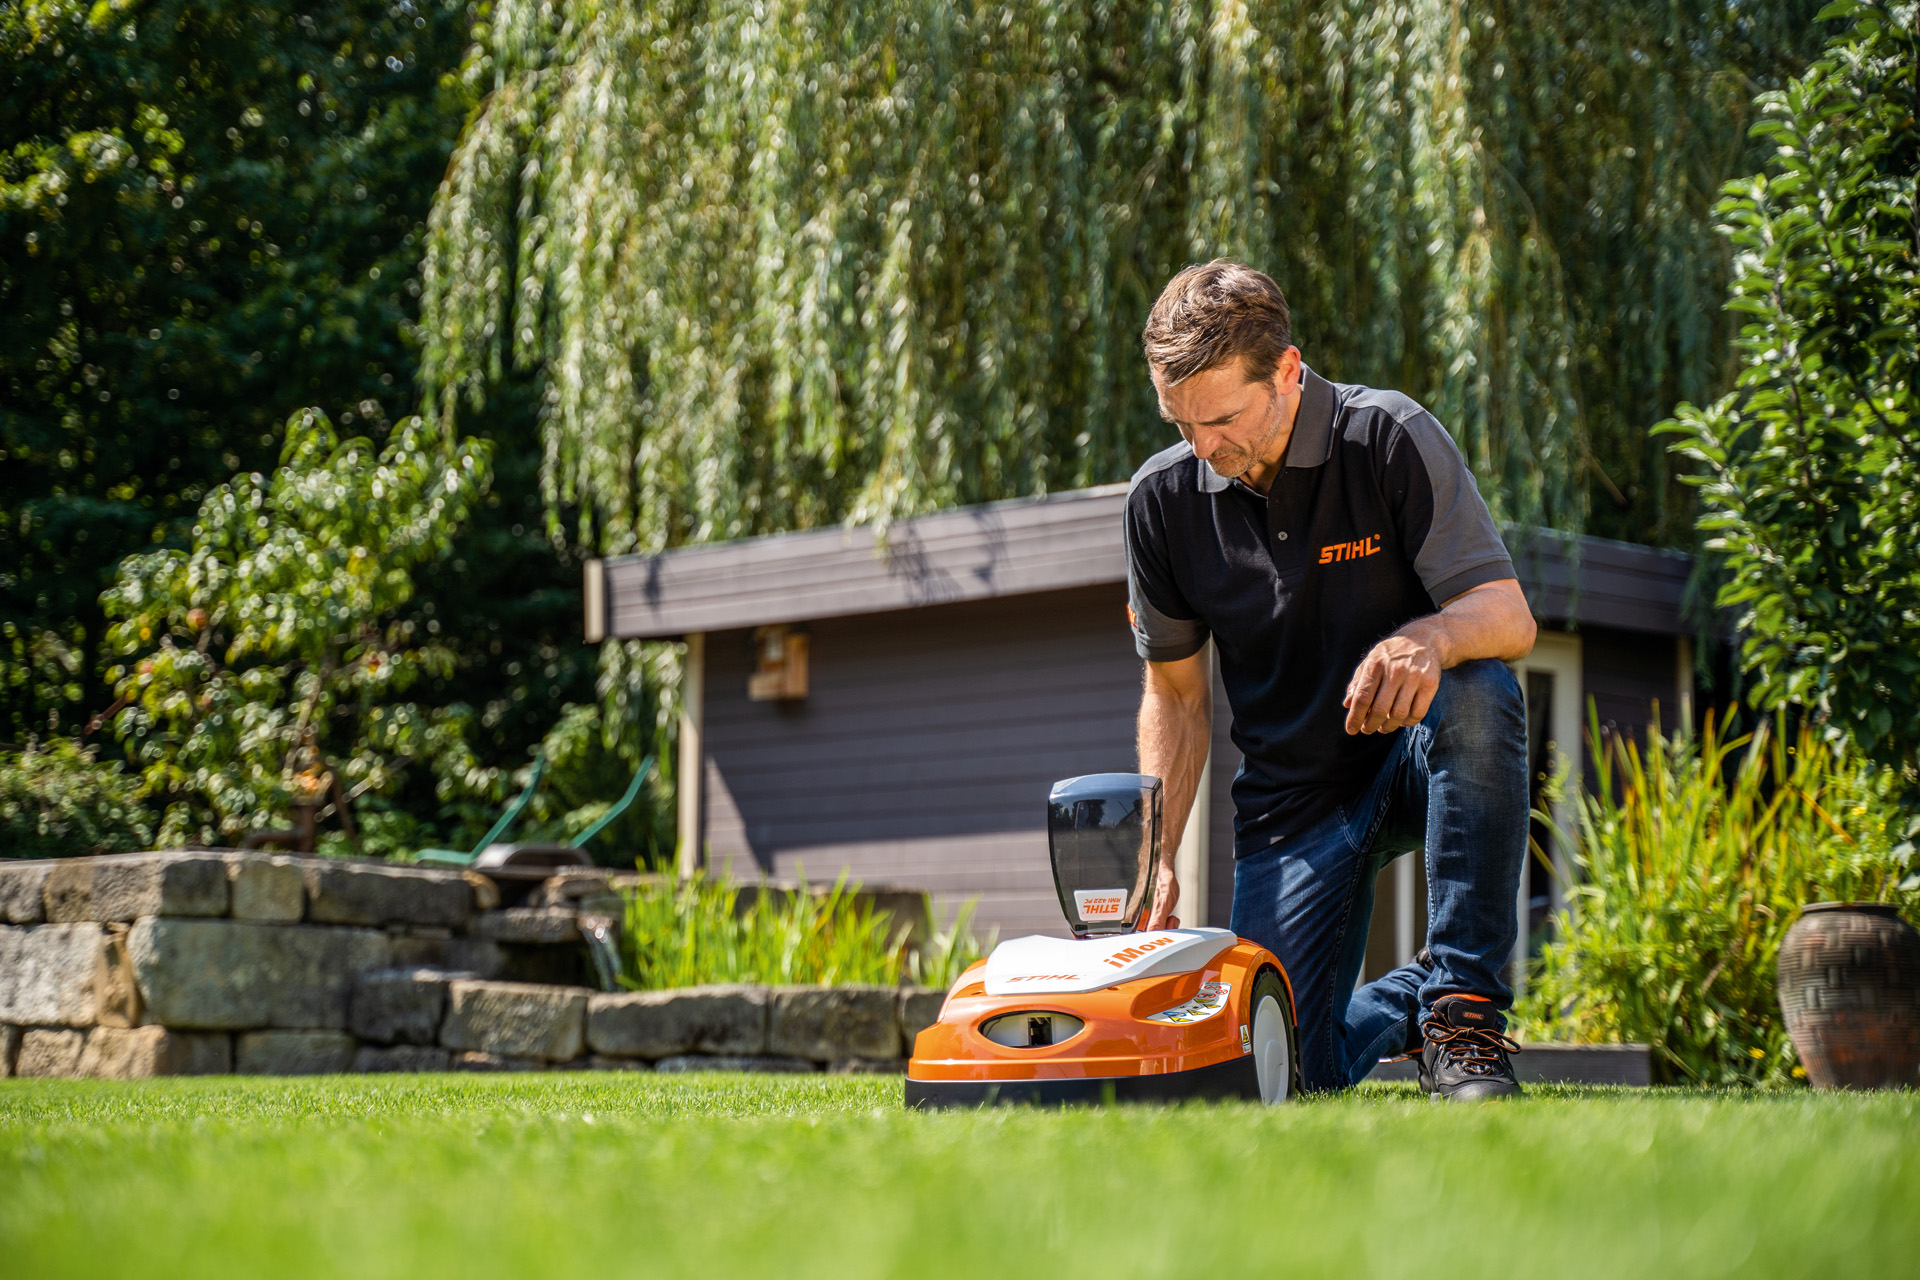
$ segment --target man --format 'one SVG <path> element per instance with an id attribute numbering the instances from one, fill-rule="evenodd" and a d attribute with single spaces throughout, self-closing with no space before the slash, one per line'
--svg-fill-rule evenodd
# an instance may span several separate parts
<path id="1" fill-rule="evenodd" d="M 1504 546 L 1456 446 L 1435 419 L 1404 394 L 1330 383 L 1303 366 L 1281 289 L 1259 271 L 1224 259 L 1180 272 L 1157 300 L 1142 337 L 1161 411 L 1184 440 L 1148 461 L 1134 477 L 1125 512 L 1131 619 L 1146 671 L 1138 730 L 1140 770 L 1163 779 L 1167 847 L 1178 845 L 1209 748 L 1212 680 L 1205 645 L 1212 638 L 1244 762 L 1235 782 L 1234 931 L 1274 951 L 1286 966 L 1296 996 L 1302 1083 L 1307 1089 L 1341 1089 L 1365 1077 L 1380 1057 L 1419 1051 L 1422 1086 L 1433 1096 L 1469 1102 L 1518 1094 L 1503 1033 L 1512 994 L 1500 974 L 1516 940 L 1516 897 L 1528 822 L 1524 706 L 1506 662 L 1529 654 L 1536 629 Z M 1357 990 L 1377 870 L 1395 856 L 1422 847 L 1428 856 L 1428 946 L 1415 961 Z M 1147 927 L 1174 927 L 1178 886 L 1164 865 Z"/>

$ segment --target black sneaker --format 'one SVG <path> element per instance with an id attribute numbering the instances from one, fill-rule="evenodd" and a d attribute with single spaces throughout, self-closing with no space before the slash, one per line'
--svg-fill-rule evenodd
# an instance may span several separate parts
<path id="1" fill-rule="evenodd" d="M 1520 1090 L 1507 1055 L 1520 1047 L 1497 1029 L 1498 1015 L 1487 998 L 1469 995 L 1449 995 L 1438 1000 L 1422 1022 L 1424 1044 L 1419 1057 L 1419 1087 L 1436 1101 L 1480 1102 L 1520 1095 Z"/>

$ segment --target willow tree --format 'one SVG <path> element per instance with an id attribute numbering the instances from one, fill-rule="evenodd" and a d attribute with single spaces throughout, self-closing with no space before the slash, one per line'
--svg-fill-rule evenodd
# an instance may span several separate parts
<path id="1" fill-rule="evenodd" d="M 1266 268 L 1288 289 L 1309 362 L 1335 378 L 1393 385 L 1425 400 L 1456 433 L 1498 514 L 1512 520 L 1621 533 L 1684 529 L 1662 451 L 1644 432 L 1679 400 L 1715 395 L 1726 383 L 1725 248 L 1712 233 L 1711 203 L 1723 179 L 1749 169 L 1748 102 L 1819 46 L 1808 3 L 1368 0 L 962 0 L 500 0 L 468 69 L 487 91 L 435 203 L 426 268 L 424 376 L 432 413 L 446 420 L 517 365 L 543 378 L 547 492 L 555 510 L 578 511 L 582 540 L 618 553 L 1116 480 L 1166 441 L 1136 349 L 1138 328 L 1161 282 L 1185 263 L 1227 253 Z"/>

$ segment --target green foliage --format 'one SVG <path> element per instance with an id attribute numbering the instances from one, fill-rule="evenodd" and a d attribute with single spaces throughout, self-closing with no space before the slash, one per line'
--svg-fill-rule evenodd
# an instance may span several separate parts
<path id="1" fill-rule="evenodd" d="M 1598 786 L 1577 799 L 1578 831 L 1563 834 L 1575 870 L 1568 909 L 1555 921 L 1555 938 L 1543 951 L 1519 1017 L 1538 1036 L 1600 1042 L 1633 1041 L 1652 1045 L 1657 1072 L 1668 1081 L 1715 1085 L 1776 1085 L 1801 1074 L 1781 1016 L 1776 989 L 1778 946 L 1803 905 L 1811 901 L 1893 901 L 1910 911 L 1920 907 L 1920 882 L 1911 842 L 1903 843 L 1888 772 L 1821 739 L 1808 727 L 1789 733 L 1783 720 L 1763 724 L 1751 737 L 1722 738 L 1710 718 L 1698 740 L 1649 732 L 1644 755 L 1634 742 L 1603 738 L 1596 720 L 1590 739 Z"/>
<path id="2" fill-rule="evenodd" d="M 1605 532 L 1672 534 L 1664 452 L 1647 449 L 1643 426 L 1677 400 L 1724 385 L 1723 252 L 1708 228 L 1709 193 L 1741 164 L 1750 86 L 1780 83 L 1813 41 L 1802 0 L 1751 6 L 1556 4 L 1256 0 L 1251 5 L 1047 0 L 1001 7 L 894 0 L 758 6 L 715 0 L 504 0 L 492 13 L 467 76 L 488 97 L 459 148 L 433 213 L 425 270 L 423 375 L 439 414 L 518 367 L 544 375 L 549 497 L 582 507 L 582 541 L 616 553 L 1118 480 L 1169 438 L 1155 414 L 1136 338 L 1153 295 L 1187 261 L 1234 253 L 1272 271 L 1290 292 L 1308 357 L 1329 375 L 1396 386 L 1425 400 L 1456 432 L 1501 517 L 1578 529 L 1598 491 Z"/>
<path id="3" fill-rule="evenodd" d="M 654 882 L 626 891 L 625 927 L 621 939 L 626 984 L 635 989 L 656 989 L 724 982 L 787 984 L 834 983 L 897 983 L 905 971 L 915 980 L 941 985 L 979 957 L 980 946 L 966 929 L 966 911 L 919 956 L 910 955 L 896 933 L 892 915 L 862 901 L 844 876 L 825 892 L 810 891 L 804 882 L 794 891 L 759 890 L 743 909 L 739 889 L 724 881 L 697 876 L 681 883 Z"/>
<path id="4" fill-rule="evenodd" d="M 450 666 L 449 652 L 395 614 L 414 594 L 414 573 L 441 558 L 485 489 L 489 450 L 476 442 L 444 443 L 415 417 L 401 424 L 383 450 L 362 437 L 340 441 L 321 412 L 309 409 L 288 421 L 281 467 L 272 475 L 238 476 L 202 501 L 190 551 L 166 549 L 128 558 L 104 603 L 113 622 L 108 638 L 125 662 L 115 673 L 125 703 L 115 726 L 141 767 L 148 790 L 168 803 L 162 841 L 231 839 L 250 827 L 265 827 L 330 768 L 350 795 L 389 792 L 406 764 L 430 761 L 448 792 L 475 788 L 478 767 L 466 747 L 460 708 L 427 709 L 398 699 L 422 674 Z"/>
<path id="5" fill-rule="evenodd" d="M 0 857 L 43 858 L 122 852 L 152 847 L 152 829 L 140 800 L 138 781 L 114 762 L 103 763 L 68 739 L 54 738 L 43 747 L 32 742 L 22 749 L 0 751 Z"/>
<path id="6" fill-rule="evenodd" d="M 83 721 L 110 701 L 99 597 L 123 555 L 182 539 L 202 498 L 231 473 L 270 467 L 284 417 L 304 405 L 320 405 L 338 423 L 395 419 L 412 410 L 414 355 L 405 341 L 419 287 L 416 269 L 425 213 L 470 101 L 453 71 L 468 41 L 469 15 L 461 0 L 356 0 L 317 6 L 274 0 L 34 0 L 0 8 L 0 294 L 0 617 L 8 643 L 0 663 L 0 737 L 47 731 L 50 715 Z"/>
<path id="7" fill-rule="evenodd" d="M 1702 528 L 1728 573 L 1718 601 L 1739 611 L 1742 656 L 1755 705 L 1808 707 L 1866 754 L 1920 785 L 1920 421 L 1915 414 L 1920 365 L 1920 131 L 1914 120 L 1920 85 L 1920 7 L 1848 3 L 1827 10 L 1850 24 L 1800 80 L 1760 99 L 1765 118 L 1754 129 L 1773 148 L 1767 174 L 1730 184 L 1719 211 L 1737 253 L 1730 308 L 1744 319 L 1737 345 L 1741 363 L 1735 391 L 1704 409 L 1688 405 L 1658 430 L 1679 436 L 1673 447 L 1701 466 Z"/>

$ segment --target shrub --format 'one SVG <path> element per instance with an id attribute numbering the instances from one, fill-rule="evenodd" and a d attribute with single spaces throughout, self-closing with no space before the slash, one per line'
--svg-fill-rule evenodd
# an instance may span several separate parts
<path id="1" fill-rule="evenodd" d="M 1820 900 L 1891 901 L 1910 908 L 1920 903 L 1920 875 L 1913 874 L 1913 844 L 1900 841 L 1893 775 L 1852 752 L 1821 740 L 1810 725 L 1790 733 L 1779 719 L 1747 737 L 1724 738 L 1710 718 L 1698 739 L 1649 732 L 1646 749 L 1592 732 L 1598 785 L 1577 801 L 1577 840 L 1561 835 L 1575 869 L 1569 908 L 1556 919 L 1556 939 L 1544 949 L 1518 1014 L 1523 1030 L 1535 1036 L 1591 1042 L 1638 1041 L 1653 1046 L 1656 1079 L 1703 1084 L 1775 1085 L 1800 1075 L 1775 994 L 1778 945 L 1804 903 Z"/>
<path id="2" fill-rule="evenodd" d="M 895 984 L 905 977 L 943 986 L 982 953 L 966 925 L 972 904 L 962 908 L 952 925 L 917 953 L 897 938 L 892 915 L 863 902 L 844 876 L 824 893 L 811 892 L 803 881 L 795 892 L 758 892 L 743 910 L 738 887 L 700 875 L 681 883 L 656 882 L 627 891 L 622 943 L 623 982 L 632 989 L 656 989 L 725 982 Z"/>
<path id="3" fill-rule="evenodd" d="M 1656 429 L 1680 437 L 1674 447 L 1700 467 L 1701 529 L 1726 562 L 1719 603 L 1740 610 L 1742 657 L 1756 707 L 1795 705 L 1813 710 L 1873 760 L 1902 771 L 1920 795 L 1920 624 L 1920 444 L 1915 416 L 1920 389 L 1920 213 L 1915 204 L 1920 142 L 1914 108 L 1920 64 L 1920 6 L 1841 2 L 1822 12 L 1851 22 L 1802 78 L 1757 100 L 1765 116 L 1754 132 L 1776 145 L 1770 173 L 1730 184 L 1719 212 L 1736 254 L 1730 309 L 1743 314 L 1736 390 L 1710 407 L 1681 406 L 1674 420 Z"/>
<path id="4" fill-rule="evenodd" d="M 120 852 L 150 847 L 153 836 L 150 817 L 140 799 L 138 782 L 116 762 L 98 762 L 92 751 L 58 737 L 43 747 L 30 743 L 22 750 L 0 752 L 0 857 L 45 858 Z"/>

